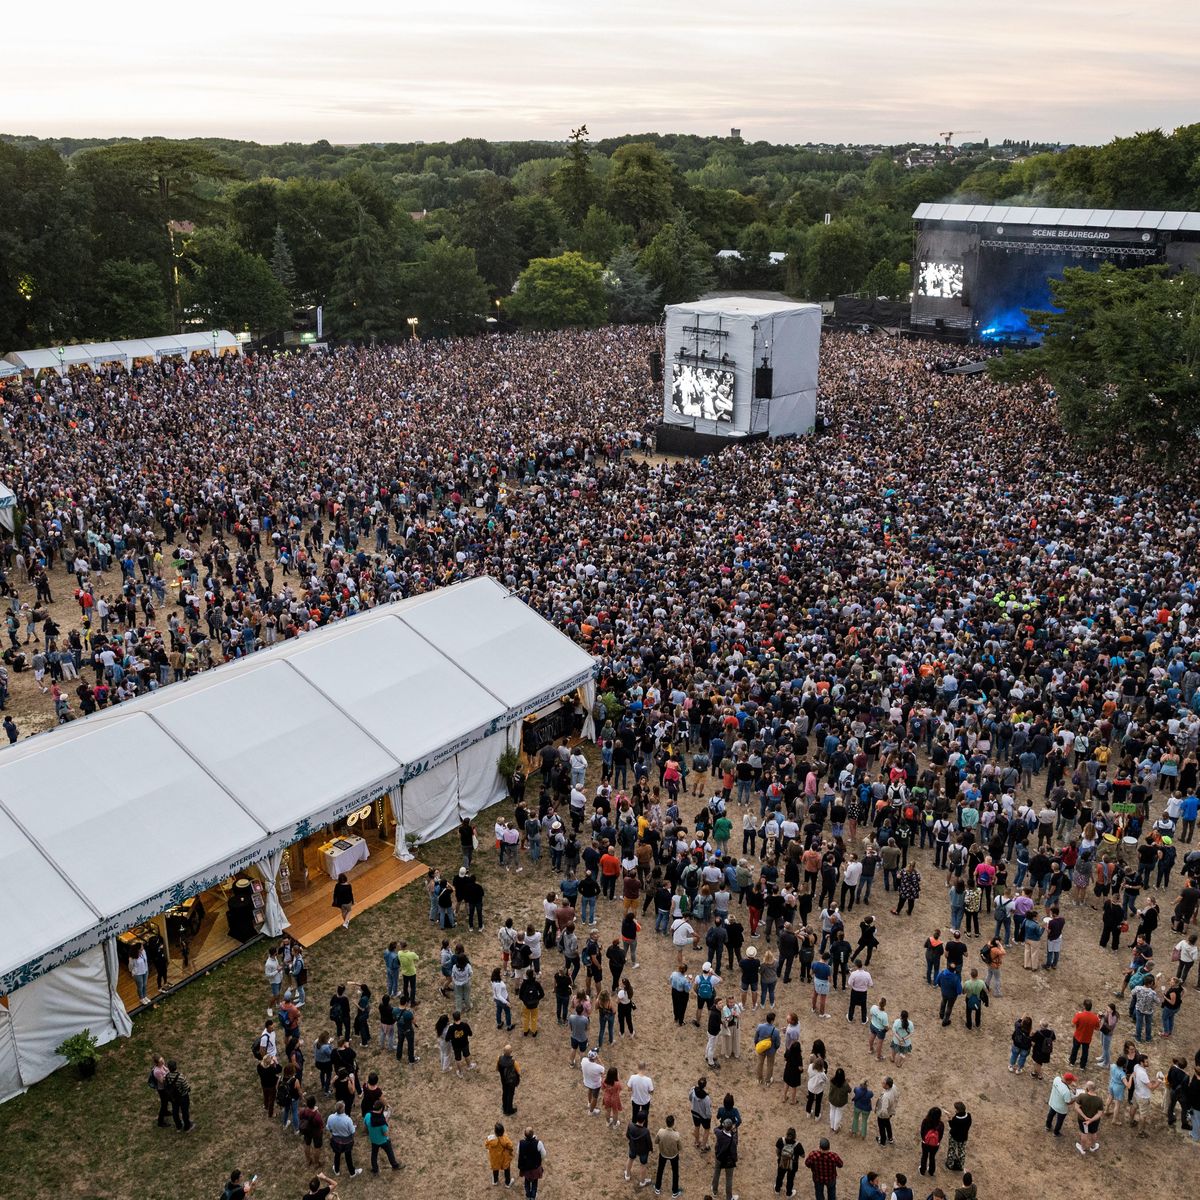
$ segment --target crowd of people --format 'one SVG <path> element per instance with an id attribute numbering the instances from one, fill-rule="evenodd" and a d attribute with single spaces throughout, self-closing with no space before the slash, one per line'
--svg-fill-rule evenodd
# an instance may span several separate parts
<path id="1" fill-rule="evenodd" d="M 959 996 L 970 1031 L 1001 998 L 1006 955 L 1016 941 L 1027 971 L 1055 973 L 1064 954 L 1115 954 L 1125 976 L 1119 1007 L 1074 997 L 1073 1070 L 1053 1073 L 1055 1029 L 1037 1013 L 1021 1013 L 1003 1050 L 1013 1071 L 1047 1078 L 1050 1135 L 1075 1114 L 1080 1155 L 1092 1159 L 1102 1112 L 1165 1138 L 1151 1114 L 1160 1093 L 1199 1137 L 1197 1074 L 1155 1050 L 1172 1039 L 1196 950 L 1200 645 L 1195 624 L 1197 492 L 1150 459 L 1074 452 L 1040 389 L 936 373 L 923 346 L 859 334 L 826 334 L 822 346 L 822 435 L 726 449 L 718 458 L 666 462 L 650 453 L 657 408 L 645 363 L 655 332 L 612 329 L 338 351 L 326 356 L 198 361 L 184 368 L 7 386 L 3 399 L 7 478 L 30 514 L 20 537 L 4 546 L 10 669 L 29 670 L 64 721 L 385 601 L 481 573 L 492 574 L 597 656 L 600 672 L 590 783 L 567 747 L 548 747 L 518 780 L 503 832 L 504 865 L 546 892 L 544 925 L 517 913 L 476 965 L 490 976 L 498 1025 L 536 1038 L 547 951 L 564 958 L 553 982 L 557 1020 L 585 1079 L 598 1079 L 604 1035 L 632 1033 L 639 916 L 672 946 L 671 1003 L 676 1023 L 699 1022 L 707 1067 L 752 1053 L 764 1088 L 782 1052 L 784 1088 L 836 1136 L 853 1137 L 877 1117 L 876 1144 L 889 1145 L 899 1076 L 921 1047 L 913 985 L 937 989 L 942 1027 L 953 1022 Z M 800 1050 L 798 1012 L 777 1027 L 796 970 L 813 1023 L 841 1016 L 829 999 L 840 991 L 875 1063 L 889 1056 L 887 1081 L 830 1060 L 819 1037 Z M 432 1026 L 444 1064 L 471 1070 L 471 955 L 448 935 L 437 966 L 455 1003 Z M 970 1116 L 955 1103 L 921 1122 L 922 1169 L 934 1170 L 940 1141 L 961 1171 Z M 876 978 L 871 954 L 924 919 L 914 979 Z M 431 879 L 430 916 L 447 935 L 473 878 L 469 837 L 461 877 Z M 637 1173 L 656 1143 L 669 1168 L 678 1133 L 640 1121 L 634 1099 L 629 1154 Z M 840 1167 L 828 1146 L 797 1150 L 783 1137 L 779 1165 L 806 1166 L 824 1195 Z M 531 1196 L 546 1156 L 536 1129 L 528 1128 L 510 1149 Z M 737 1122 L 714 1113 L 721 1169 L 736 1168 Z M 380 1096 L 364 1114 L 373 1149 L 385 1144 L 390 1105 Z M 606 1069 L 590 1110 L 623 1122 Z M 599 935 L 596 902 L 621 908 L 612 934 Z M 1112 1059 L 1113 1033 L 1127 1012 L 1134 1038 Z M 79 610 L 70 622 L 50 610 L 65 587 Z M 509 1137 L 501 1130 L 487 1150 L 495 1173 Z M 389 985 L 388 1011 L 413 1018 Z M 1105 1051 L 1089 1068 L 1086 1048 L 1099 1036 Z"/>

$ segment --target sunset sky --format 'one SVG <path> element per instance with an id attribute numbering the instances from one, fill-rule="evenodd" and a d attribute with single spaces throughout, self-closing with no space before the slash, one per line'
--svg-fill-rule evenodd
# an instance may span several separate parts
<path id="1" fill-rule="evenodd" d="M 980 130 L 980 136 L 1084 142 L 1200 120 L 1200 4 L 1151 0 L 1138 5 L 1107 0 L 1045 0 L 983 5 L 976 0 L 839 0 L 759 0 L 745 6 L 699 0 L 616 0 L 587 4 L 562 0 L 450 0 L 442 4 L 253 0 L 176 5 L 129 0 L 105 7 L 68 0 L 57 5 L 13 4 L 5 14 L 6 63 L 0 75 L 0 131 L 44 135 L 205 135 L 271 141 L 425 141 L 472 136 L 500 139 L 559 138 L 584 120 L 595 137 L 648 130 L 721 134 L 738 125 L 746 138 L 779 141 L 930 141 L 943 129 Z"/>

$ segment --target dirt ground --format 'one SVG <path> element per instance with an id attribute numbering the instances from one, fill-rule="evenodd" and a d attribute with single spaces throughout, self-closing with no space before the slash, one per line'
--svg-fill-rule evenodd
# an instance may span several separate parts
<path id="1" fill-rule="evenodd" d="M 800 1013 L 804 1048 L 823 1038 L 832 1068 L 843 1066 L 853 1084 L 867 1078 L 876 1093 L 889 1070 L 901 1089 L 893 1149 L 849 1138 L 849 1119 L 831 1140 L 845 1161 L 840 1194 L 854 1196 L 864 1171 L 905 1172 L 920 1200 L 933 1189 L 919 1174 L 918 1124 L 929 1106 L 964 1100 L 974 1117 L 966 1161 L 985 1199 L 1039 1194 L 1049 1172 L 1071 1174 L 1074 1196 L 1169 1194 L 1193 1153 L 1180 1133 L 1158 1126 L 1149 1141 L 1136 1141 L 1128 1127 L 1101 1126 L 1101 1151 L 1080 1161 L 1071 1125 L 1059 1140 L 1043 1130 L 1050 1077 L 1064 1067 L 1070 1044 L 1070 1017 L 1086 995 L 1100 1008 L 1120 982 L 1124 960 L 1098 951 L 1096 914 L 1068 906 L 1063 960 L 1058 972 L 1026 973 L 1011 954 L 1003 979 L 1004 997 L 985 1010 L 982 1033 L 964 1031 L 962 1001 L 948 1030 L 937 1022 L 938 993 L 924 983 L 922 942 L 934 925 L 949 927 L 942 879 L 925 853 L 916 852 L 924 888 L 913 917 L 891 917 L 881 891 L 872 897 L 883 943 L 870 968 L 893 1016 L 907 1006 L 915 1025 L 914 1054 L 899 1070 L 869 1059 L 863 1026 L 846 1024 L 844 993 L 831 995 L 827 1021 L 811 1016 L 806 984 L 778 985 L 780 1026 L 790 1009 Z M 66 1069 L 0 1109 L 0 1161 L 14 1197 L 215 1198 L 232 1166 L 260 1175 L 257 1196 L 300 1200 L 309 1177 L 298 1138 L 264 1117 L 250 1048 L 269 1002 L 259 944 L 136 1020 L 133 1038 L 104 1048 L 96 1078 L 81 1083 Z M 378 1070 L 393 1112 L 393 1137 L 405 1171 L 342 1181 L 342 1195 L 401 1195 L 416 1184 L 470 1198 L 492 1195 L 483 1140 L 501 1115 L 495 1060 L 507 1035 L 496 1031 L 487 978 L 500 959 L 496 930 L 506 916 L 541 927 L 541 898 L 556 883 L 546 860 L 517 874 L 501 872 L 485 837 L 478 865 L 487 890 L 485 933 L 460 933 L 475 966 L 472 1050 L 480 1069 L 461 1079 L 441 1073 L 431 1031 L 442 1006 L 434 982 L 438 937 L 418 882 L 314 946 L 303 1034 L 309 1049 L 327 1025 L 327 998 L 337 983 L 366 979 L 377 996 L 383 985 L 382 949 L 392 938 L 405 938 L 422 952 L 417 1032 L 419 1065 L 409 1068 L 375 1046 L 360 1052 L 363 1071 Z M 624 1181 L 624 1133 L 586 1115 L 582 1085 L 548 995 L 537 1040 L 510 1035 L 523 1073 L 510 1133 L 532 1124 L 548 1149 L 547 1171 L 540 1194 L 554 1198 L 600 1187 L 609 1195 L 638 1190 Z M 705 1070 L 703 1031 L 671 1024 L 668 979 L 674 952 L 644 921 L 637 970 L 629 972 L 636 994 L 636 1037 L 603 1048 L 602 1061 L 627 1078 L 644 1059 L 656 1084 L 651 1130 L 673 1111 L 685 1138 L 681 1164 L 684 1190 L 697 1199 L 709 1192 L 712 1156 L 692 1149 L 688 1091 Z M 730 1089 L 744 1118 L 736 1189 L 742 1198 L 765 1196 L 774 1184 L 774 1140 L 793 1124 L 807 1150 L 829 1129 L 782 1101 L 782 1059 L 771 1089 L 755 1084 L 750 1030 L 743 1031 L 743 1058 L 708 1074 L 716 1105 Z M 186 1137 L 155 1127 L 156 1100 L 145 1085 L 150 1055 L 153 1051 L 176 1057 L 191 1080 L 196 1131 Z M 1006 1071 L 1012 1019 L 1025 1013 L 1052 1022 L 1059 1039 L 1046 1082 Z M 1166 1069 L 1170 1048 L 1191 1058 L 1200 1030 L 1195 993 L 1189 989 L 1173 1042 L 1157 1041 L 1151 1066 Z M 422 847 L 421 858 L 450 870 L 458 865 L 456 837 Z M 620 904 L 599 900 L 598 916 L 603 946 L 618 932 Z M 958 1178 L 940 1166 L 937 1180 L 951 1195 Z M 370 1167 L 365 1135 L 360 1131 L 357 1161 Z M 542 974 L 551 976 L 559 957 L 547 951 Z M 480 832 L 491 829 L 491 811 L 478 820 Z M 973 941 L 967 966 L 979 958 Z M 809 1195 L 804 1172 L 796 1185 Z M 1124 1018 L 1117 1037 L 1131 1032 Z"/>

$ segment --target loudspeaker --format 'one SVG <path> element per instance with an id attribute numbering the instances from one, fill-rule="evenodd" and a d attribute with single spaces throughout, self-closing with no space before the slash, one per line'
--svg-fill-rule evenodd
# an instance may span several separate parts
<path id="1" fill-rule="evenodd" d="M 661 353 L 657 351 L 652 351 L 649 355 L 649 366 L 651 377 L 653 382 L 658 383 L 662 381 L 663 377 L 663 357 Z"/>
<path id="2" fill-rule="evenodd" d="M 939 332 L 943 332 L 945 329 L 945 320 L 942 318 L 935 318 L 935 327 Z"/>
<path id="3" fill-rule="evenodd" d="M 760 367 L 755 370 L 754 381 L 754 399 L 771 399 L 773 394 L 773 367 Z"/>

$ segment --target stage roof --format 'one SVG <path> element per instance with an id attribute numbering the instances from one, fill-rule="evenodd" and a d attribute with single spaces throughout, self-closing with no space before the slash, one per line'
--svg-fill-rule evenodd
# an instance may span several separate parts
<path id="1" fill-rule="evenodd" d="M 913 215 L 914 220 L 963 223 L 1002 224 L 1014 226 L 1050 226 L 1128 229 L 1168 232 L 1200 232 L 1200 212 L 1144 210 L 1112 210 L 1085 208 L 1041 207 L 1015 207 L 999 205 L 981 205 L 924 203 L 919 205 Z"/>

